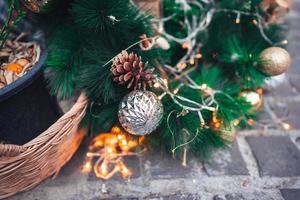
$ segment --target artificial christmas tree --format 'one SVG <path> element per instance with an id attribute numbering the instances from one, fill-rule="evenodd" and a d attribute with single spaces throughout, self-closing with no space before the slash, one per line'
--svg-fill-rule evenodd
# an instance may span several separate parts
<path id="1" fill-rule="evenodd" d="M 211 1 L 197 0 L 189 1 L 163 0 L 154 8 L 160 7 L 162 12 L 153 19 L 146 10 L 140 11 L 132 1 L 100 1 L 92 0 L 78 1 L 70 1 L 70 14 L 61 19 L 64 23 L 55 26 L 50 42 L 50 53 L 47 63 L 51 75 L 49 80 L 53 93 L 64 98 L 72 95 L 76 91 L 84 91 L 89 99 L 90 104 L 83 123 L 89 126 L 91 135 L 109 130 L 119 122 L 128 133 L 143 134 L 149 131 L 135 132 L 136 126 L 147 126 L 148 118 L 153 110 L 151 109 L 156 103 L 147 101 L 147 92 L 151 91 L 163 105 L 161 110 L 163 114 L 162 121 L 153 121 L 161 126 L 157 129 L 153 128 L 156 132 L 147 137 L 151 140 L 157 140 L 171 152 L 180 155 L 187 150 L 205 158 L 213 147 L 226 146 L 228 140 L 224 140 L 223 133 L 235 132 L 234 126 L 245 127 L 253 116 L 263 105 L 261 86 L 266 78 L 285 72 L 290 64 L 290 58 L 286 51 L 274 46 L 283 46 L 285 43 L 279 23 L 270 23 L 267 17 L 266 2 L 254 0 L 240 1 Z M 143 1 L 143 5 L 152 5 L 158 1 Z M 139 97 L 135 97 L 135 89 Z M 125 114 L 129 119 L 124 119 Z"/>

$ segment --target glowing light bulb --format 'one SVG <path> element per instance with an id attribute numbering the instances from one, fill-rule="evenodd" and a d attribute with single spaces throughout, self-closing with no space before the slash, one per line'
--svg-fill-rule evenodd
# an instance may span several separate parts
<path id="1" fill-rule="evenodd" d="M 195 64 L 195 62 L 194 58 L 191 58 L 190 60 L 190 64 L 193 65 Z"/>
<path id="2" fill-rule="evenodd" d="M 110 154 L 114 152 L 113 151 L 112 147 L 107 147 L 106 150 L 106 152 Z"/>
<path id="3" fill-rule="evenodd" d="M 168 85 L 168 80 L 167 79 L 163 79 L 164 84 L 167 85 Z"/>
<path id="4" fill-rule="evenodd" d="M 241 120 L 237 119 L 233 121 L 233 125 L 236 126 L 238 126 L 240 122 L 240 121 Z"/>
<path id="5" fill-rule="evenodd" d="M 239 59 L 239 55 L 237 53 L 233 53 L 230 58 L 232 62 L 233 61 L 237 61 Z"/>
<path id="6" fill-rule="evenodd" d="M 157 88 L 161 87 L 160 86 L 160 85 L 157 81 L 155 84 L 154 82 L 154 87 Z"/>
<path id="7" fill-rule="evenodd" d="M 121 131 L 121 129 L 119 127 L 115 126 L 113 128 L 112 126 L 111 132 L 114 133 L 120 133 Z"/>
<path id="8" fill-rule="evenodd" d="M 130 171 L 126 168 L 124 168 L 123 171 L 124 173 L 128 173 Z"/>
<path id="9" fill-rule="evenodd" d="M 100 166 L 101 174 L 105 176 L 106 174 L 107 176 L 108 170 L 107 172 L 107 167 L 106 163 L 102 163 L 101 168 Z"/>
<path id="10" fill-rule="evenodd" d="M 124 135 L 119 134 L 118 133 L 117 138 L 120 142 L 124 137 L 122 136 Z"/>
<path id="11" fill-rule="evenodd" d="M 174 89 L 173 94 L 178 94 L 179 90 L 179 88 L 175 88 L 177 89 Z"/>
<path id="12" fill-rule="evenodd" d="M 98 136 L 93 139 L 89 146 L 89 150 L 86 154 L 86 159 L 82 167 L 82 172 L 89 172 L 93 170 L 96 176 L 96 177 L 107 180 L 111 178 L 115 174 L 119 172 L 125 178 L 127 178 L 133 174 L 127 166 L 123 162 L 123 157 L 131 155 L 137 155 L 139 154 L 134 152 L 134 148 L 138 146 L 144 139 L 144 137 L 139 138 L 138 142 L 135 138 L 126 135 L 119 127 L 113 127 L 110 133 L 105 133 Z M 103 144 L 100 146 L 96 146 L 96 141 L 101 141 Z M 95 158 L 99 158 L 95 161 L 93 159 Z"/>
<path id="13" fill-rule="evenodd" d="M 202 58 L 202 54 L 201 53 L 197 53 L 199 54 L 195 54 L 197 55 L 195 56 L 197 59 L 201 59 Z"/>
<path id="14" fill-rule="evenodd" d="M 291 125 L 288 123 L 284 122 L 281 124 L 284 130 L 290 130 L 291 129 Z"/>
<path id="15" fill-rule="evenodd" d="M 236 18 L 235 23 L 238 24 L 240 23 L 240 19 L 241 15 L 242 14 L 238 13 Z"/>
<path id="16" fill-rule="evenodd" d="M 132 175 L 132 173 L 123 163 L 121 166 L 121 172 L 123 177 L 128 177 Z"/>
<path id="17" fill-rule="evenodd" d="M 122 145 L 126 146 L 127 144 L 127 142 L 124 138 L 122 141 Z"/>
<path id="18" fill-rule="evenodd" d="M 179 63 L 177 66 L 178 69 L 183 69 L 187 67 L 187 64 L 185 63 Z"/>
<path id="19" fill-rule="evenodd" d="M 92 167 L 91 163 L 92 162 L 88 161 L 83 165 L 82 171 L 83 173 L 87 173 L 91 171 Z"/>
<path id="20" fill-rule="evenodd" d="M 204 83 L 204 85 L 203 83 L 200 87 L 201 90 L 204 90 L 208 88 L 208 85 Z"/>
<path id="21" fill-rule="evenodd" d="M 92 157 L 94 155 L 90 152 L 87 152 L 86 155 L 88 157 Z"/>
<path id="22" fill-rule="evenodd" d="M 252 126 L 253 125 L 255 124 L 255 121 L 252 119 L 248 119 L 247 123 Z"/>
<path id="23" fill-rule="evenodd" d="M 183 43 L 182 46 L 183 49 L 186 49 L 190 48 L 190 45 L 187 43 Z"/>
<path id="24" fill-rule="evenodd" d="M 104 145 L 102 144 L 104 144 L 102 140 L 97 140 L 94 145 L 96 147 L 100 147 Z"/>

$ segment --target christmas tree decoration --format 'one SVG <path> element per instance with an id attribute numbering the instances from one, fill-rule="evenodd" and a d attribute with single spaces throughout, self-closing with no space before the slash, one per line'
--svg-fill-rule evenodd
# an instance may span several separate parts
<path id="1" fill-rule="evenodd" d="M 86 157 L 84 165 L 83 163 L 82 172 L 85 173 L 89 173 L 92 169 L 97 177 L 105 180 L 109 179 L 119 172 L 124 179 L 130 177 L 133 173 L 125 164 L 124 158 L 130 156 L 137 156 L 140 154 L 136 152 L 136 148 L 141 146 L 143 142 L 144 138 L 142 137 L 138 138 L 138 139 L 128 135 L 118 127 L 114 126 L 109 133 L 104 133 L 100 134 L 94 138 L 90 143 Z M 93 167 L 93 159 L 97 158 L 95 162 Z"/>
<path id="2" fill-rule="evenodd" d="M 236 139 L 236 136 L 237 132 L 236 128 L 232 127 L 228 128 L 230 129 L 226 129 L 226 128 L 221 130 L 221 138 L 227 142 L 229 143 L 233 143 Z"/>
<path id="3" fill-rule="evenodd" d="M 151 133 L 157 128 L 161 121 L 163 114 L 163 107 L 161 102 L 157 96 L 153 92 L 147 91 L 136 90 L 131 92 L 126 96 L 123 99 L 120 104 L 118 113 L 119 121 L 123 128 L 129 133 L 135 135 L 146 135 Z"/>
<path id="4" fill-rule="evenodd" d="M 256 91 L 248 90 L 242 91 L 240 94 L 240 96 L 244 98 L 246 102 L 250 104 L 253 107 L 250 110 L 251 113 L 255 113 L 259 111 L 262 108 L 264 100 L 263 101 L 263 96 L 261 91 L 260 89 Z"/>
<path id="5" fill-rule="evenodd" d="M 217 117 L 217 111 L 216 111 L 212 113 L 212 117 L 210 125 L 211 128 L 216 131 L 220 130 L 223 126 L 223 121 Z"/>
<path id="6" fill-rule="evenodd" d="M 54 7 L 57 2 L 56 0 L 22 0 L 23 3 L 26 8 L 35 13 L 47 13 L 53 10 Z"/>
<path id="7" fill-rule="evenodd" d="M 49 84 L 54 94 L 64 98 L 83 91 L 90 102 L 84 119 L 90 130 L 90 134 L 106 132 L 119 121 L 124 130 L 133 135 L 149 135 L 146 139 L 157 140 L 170 152 L 183 159 L 186 165 L 187 152 L 195 153 L 200 159 L 206 159 L 212 149 L 222 147 L 235 139 L 235 130 L 231 124 L 236 124 L 235 120 L 238 119 L 241 127 L 263 106 L 263 97 L 261 92 L 257 91 L 268 77 L 284 72 L 290 64 L 289 56 L 284 51 L 276 49 L 275 45 L 282 45 L 285 40 L 277 29 L 268 25 L 266 17 L 271 9 L 263 9 L 262 1 L 232 1 L 162 0 L 75 0 L 70 2 L 70 8 L 64 10 L 67 14 L 58 18 L 62 22 L 49 32 L 53 39 L 49 42 L 51 51 L 46 65 L 50 75 Z M 148 14 L 154 10 L 156 14 L 154 19 Z M 274 0 L 281 7 L 286 7 L 282 2 Z M 160 134 L 150 134 L 156 129 Z"/>
<path id="8" fill-rule="evenodd" d="M 234 123 L 230 123 L 230 126 L 226 127 L 221 119 L 217 117 L 217 111 L 216 111 L 214 112 L 213 112 L 211 121 L 210 125 L 211 129 L 215 131 L 216 133 L 221 135 L 222 139 L 223 139 L 227 142 L 231 143 L 235 141 L 236 137 L 236 130 L 233 124 Z"/>
<path id="9" fill-rule="evenodd" d="M 262 61 L 261 68 L 262 71 L 269 76 L 274 76 L 279 75 L 285 72 L 289 68 L 291 63 L 291 59 L 290 55 L 285 49 L 278 47 L 271 47 L 266 49 L 261 52 L 260 57 Z"/>
<path id="10" fill-rule="evenodd" d="M 140 46 L 143 51 L 146 51 L 152 49 L 152 47 L 153 47 L 155 43 L 154 44 L 154 39 L 150 38 L 147 37 L 146 34 L 144 34 L 140 36 L 141 41 Z"/>
<path id="11" fill-rule="evenodd" d="M 156 42 L 157 46 L 164 50 L 166 50 L 170 49 L 170 45 L 168 41 L 163 37 L 159 36 L 156 40 Z"/>
<path id="12" fill-rule="evenodd" d="M 127 88 L 142 89 L 140 88 L 146 89 L 147 86 L 152 86 L 155 82 L 155 77 L 153 73 L 153 70 L 151 69 L 146 70 L 148 63 L 143 63 L 141 57 L 134 53 L 133 52 L 129 53 L 127 51 L 123 51 L 118 55 L 117 55 L 113 61 L 111 68 L 111 71 L 114 77 L 114 81 L 118 83 L 119 84 L 126 84 Z"/>

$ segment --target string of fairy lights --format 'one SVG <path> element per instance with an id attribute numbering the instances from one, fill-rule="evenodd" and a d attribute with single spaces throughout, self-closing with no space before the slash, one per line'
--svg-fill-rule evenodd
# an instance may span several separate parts
<path id="1" fill-rule="evenodd" d="M 205 102 L 210 101 L 208 110 L 215 112 L 218 108 L 218 102 L 215 101 L 214 94 L 221 93 L 233 101 L 235 100 L 221 91 L 216 91 L 206 85 L 207 84 L 197 85 L 188 75 L 191 70 L 185 70 L 189 64 L 194 64 L 196 59 L 201 59 L 202 57 L 200 50 L 202 44 L 196 41 L 196 36 L 201 32 L 206 30 L 215 14 L 219 12 L 233 13 L 237 15 L 235 23 L 239 25 L 242 15 L 255 17 L 251 22 L 256 25 L 265 41 L 269 43 L 270 45 L 287 44 L 287 40 L 275 43 L 268 37 L 264 30 L 264 21 L 262 16 L 258 13 L 251 13 L 239 10 L 219 9 L 215 9 L 213 5 L 215 1 L 211 0 L 192 1 L 194 0 L 177 0 L 176 2 L 181 5 L 181 7 L 185 14 L 183 22 L 184 26 L 187 30 L 187 36 L 183 38 L 178 38 L 166 32 L 164 28 L 166 23 L 176 17 L 175 13 L 158 20 L 153 21 L 158 24 L 157 31 L 169 40 L 181 44 L 183 49 L 187 49 L 185 54 L 174 67 L 167 65 L 163 65 L 164 69 L 177 77 L 175 79 L 186 78 L 182 80 L 182 84 L 172 92 L 169 91 L 167 85 L 167 80 L 160 81 L 160 86 L 164 91 L 163 95 L 167 94 L 171 96 L 175 103 L 179 105 L 184 109 L 198 112 L 199 119 L 202 126 L 205 124 L 200 110 L 208 108 Z M 204 104 L 176 95 L 179 91 L 183 84 L 189 88 L 201 90 L 205 94 L 208 90 L 210 95 L 206 95 L 206 99 L 203 100 Z M 198 16 L 194 15 L 191 19 L 186 15 L 191 8 L 193 6 L 201 11 L 206 7 L 211 8 L 203 15 Z M 197 105 L 199 109 L 192 109 L 181 104 L 176 100 L 178 99 Z M 289 130 L 290 126 L 286 123 L 282 123 L 282 127 Z M 216 107 L 210 107 L 214 105 Z M 235 121 L 234 124 L 238 124 Z M 251 123 L 250 119 L 249 123 Z"/>
<path id="2" fill-rule="evenodd" d="M 92 169 L 94 172 L 96 177 L 107 180 L 114 176 L 115 174 L 120 173 L 123 178 L 129 178 L 133 173 L 126 165 L 124 159 L 130 156 L 139 156 L 146 149 L 143 145 L 144 137 L 137 138 L 127 134 L 118 127 L 114 125 L 110 132 L 101 134 L 93 139 L 90 144 L 88 148 L 88 152 L 86 153 L 85 162 L 82 168 L 82 173 L 89 173 Z M 139 150 L 136 149 L 139 148 Z"/>

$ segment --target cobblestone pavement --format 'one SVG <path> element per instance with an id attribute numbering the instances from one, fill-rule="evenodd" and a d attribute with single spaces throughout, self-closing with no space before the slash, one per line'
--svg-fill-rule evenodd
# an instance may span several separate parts
<path id="1" fill-rule="evenodd" d="M 300 200 L 300 122 L 298 117 L 300 113 L 300 69 L 298 65 L 300 61 L 300 13 L 295 11 L 300 11 L 300 0 L 297 0 L 288 18 L 290 27 L 288 35 L 289 42 L 289 49 L 293 57 L 293 64 L 290 70 L 286 75 L 284 82 L 266 95 L 265 104 L 265 109 L 260 116 L 260 122 L 251 130 L 245 130 L 240 132 L 236 142 L 229 151 L 219 151 L 215 153 L 214 158 L 207 163 L 201 163 L 195 159 L 189 159 L 188 167 L 182 167 L 180 161 L 171 158 L 162 153 L 151 153 L 139 158 L 131 158 L 128 162 L 135 174 L 129 181 L 123 181 L 119 176 L 105 182 L 97 179 L 92 175 L 83 175 L 80 170 L 85 150 L 83 146 L 71 161 L 61 172 L 55 180 L 48 180 L 36 188 L 28 192 L 17 195 L 11 200 L 95 200 L 100 199 L 123 200 L 202 200 Z M 292 126 L 290 131 L 284 130 L 284 123 L 288 123 Z"/>

